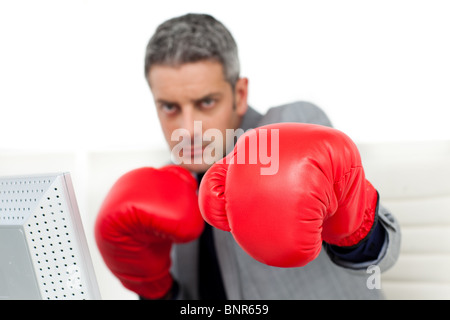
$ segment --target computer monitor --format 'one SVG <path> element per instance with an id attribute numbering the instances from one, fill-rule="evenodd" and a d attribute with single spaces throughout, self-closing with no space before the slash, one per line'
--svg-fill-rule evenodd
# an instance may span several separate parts
<path id="1" fill-rule="evenodd" d="M 69 173 L 27 176 L 0 177 L 0 299 L 75 299 L 79 300 L 100 299 L 100 295 L 75 195 L 71 178 Z"/>

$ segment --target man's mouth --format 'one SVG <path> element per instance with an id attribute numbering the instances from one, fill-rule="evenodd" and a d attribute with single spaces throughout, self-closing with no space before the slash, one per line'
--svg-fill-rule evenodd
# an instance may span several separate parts
<path id="1" fill-rule="evenodd" d="M 181 156 L 185 158 L 188 157 L 192 158 L 197 157 L 202 157 L 204 151 L 206 147 L 206 144 L 205 146 L 193 147 L 187 147 L 182 149 L 181 154 L 182 152 Z"/>
<path id="2" fill-rule="evenodd" d="M 195 157 L 202 156 L 205 148 L 206 148 L 206 146 L 202 146 L 202 147 L 191 148 L 190 151 L 190 155 L 191 157 Z"/>

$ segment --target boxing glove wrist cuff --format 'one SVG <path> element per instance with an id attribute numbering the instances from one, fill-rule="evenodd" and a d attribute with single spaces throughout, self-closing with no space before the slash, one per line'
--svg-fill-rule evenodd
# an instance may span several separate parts
<path id="1" fill-rule="evenodd" d="M 351 250 L 356 248 L 368 240 L 375 229 L 378 222 L 379 199 L 379 195 L 376 190 L 376 201 L 374 206 L 367 207 L 364 213 L 364 217 L 362 222 L 359 228 L 355 232 L 348 236 L 334 243 L 328 243 L 335 246 L 336 246 L 345 248 Z"/>
<path id="2" fill-rule="evenodd" d="M 144 297 L 146 299 L 160 299 L 167 295 L 171 289 L 173 285 L 174 281 L 170 273 L 166 273 L 161 277 L 157 279 L 152 279 L 144 280 L 140 279 L 134 280 L 126 279 L 126 280 L 122 278 L 121 281 L 125 287 L 137 293 L 140 297 Z"/>
<path id="3" fill-rule="evenodd" d="M 331 245 L 324 243 L 327 252 L 332 260 L 339 264 L 339 261 L 345 261 L 355 263 L 359 263 L 364 262 L 373 261 L 377 260 L 380 255 L 386 239 L 386 232 L 382 224 L 378 221 L 375 225 L 368 237 L 353 248 L 343 247 L 339 247 Z"/>
<path id="4" fill-rule="evenodd" d="M 151 299 L 145 297 L 141 295 L 139 295 L 139 299 L 142 300 L 176 300 L 178 297 L 179 291 L 179 289 L 180 291 L 178 282 L 174 279 L 171 287 L 167 293 L 163 296 L 161 298 L 157 298 Z"/>

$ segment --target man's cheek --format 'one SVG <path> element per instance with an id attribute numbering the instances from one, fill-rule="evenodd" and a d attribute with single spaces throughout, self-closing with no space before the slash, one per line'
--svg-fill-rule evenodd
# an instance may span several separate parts
<path id="1" fill-rule="evenodd" d="M 205 164 L 211 165 L 215 162 L 219 160 L 223 157 L 224 143 L 224 138 L 222 132 L 218 129 L 213 128 L 205 130 L 203 134 L 203 141 L 209 144 L 205 148 L 203 152 L 203 160 Z"/>

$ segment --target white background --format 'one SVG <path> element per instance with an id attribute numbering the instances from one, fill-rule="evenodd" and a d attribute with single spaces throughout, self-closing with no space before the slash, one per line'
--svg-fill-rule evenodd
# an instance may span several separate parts
<path id="1" fill-rule="evenodd" d="M 143 62 L 145 47 L 156 26 L 168 18 L 190 12 L 211 13 L 229 28 L 237 40 L 240 51 L 242 74 L 250 79 L 250 105 L 263 112 L 273 106 L 297 100 L 307 100 L 320 106 L 329 116 L 335 126 L 350 135 L 356 142 L 428 140 L 450 139 L 449 117 L 450 101 L 450 1 L 351 0 L 275 1 L 153 1 L 135 0 L 131 1 L 99 0 L 94 1 L 0 0 L 0 150 L 17 149 L 57 150 L 62 149 L 93 150 L 109 148 L 160 147 L 164 145 L 152 98 L 143 74 Z"/>

